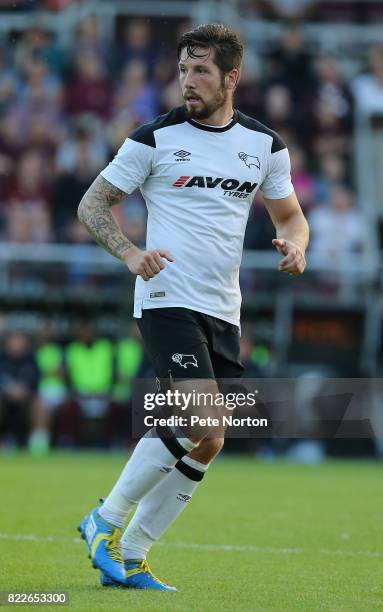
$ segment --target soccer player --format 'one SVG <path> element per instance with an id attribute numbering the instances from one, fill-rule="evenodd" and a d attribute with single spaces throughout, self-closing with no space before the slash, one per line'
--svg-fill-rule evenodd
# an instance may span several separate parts
<path id="1" fill-rule="evenodd" d="M 168 380 L 182 392 L 218 393 L 216 378 L 241 378 L 243 370 L 239 355 L 240 303 L 239 273 L 245 228 L 254 195 L 259 188 L 276 231 L 273 244 L 282 256 L 278 270 L 294 275 L 302 274 L 305 268 L 305 252 L 308 242 L 308 226 L 291 184 L 289 155 L 285 144 L 277 134 L 254 119 L 233 108 L 233 95 L 240 77 L 243 45 L 235 33 L 222 24 L 208 24 L 183 34 L 178 45 L 179 75 L 184 104 L 134 131 L 126 140 L 113 160 L 93 182 L 79 205 L 79 217 L 96 241 L 114 256 L 122 260 L 136 279 L 134 313 L 158 378 Z M 101 584 L 143 589 L 175 590 L 152 575 L 146 560 L 149 549 L 182 511 L 206 472 L 210 463 L 223 446 L 223 439 L 179 432 L 160 429 L 157 436 L 151 431 L 140 440 L 108 497 L 85 517 L 79 527 L 95 567 L 101 570 Z M 142 191 L 148 210 L 146 251 L 140 250 L 125 237 L 112 214 L 111 208 L 138 187 Z M 129 512 L 138 506 L 125 531 L 120 534 Z"/>

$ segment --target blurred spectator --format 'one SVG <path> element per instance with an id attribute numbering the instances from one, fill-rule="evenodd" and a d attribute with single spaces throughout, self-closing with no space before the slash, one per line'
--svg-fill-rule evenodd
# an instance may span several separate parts
<path id="1" fill-rule="evenodd" d="M 56 338 L 56 334 L 52 325 L 48 322 L 44 322 L 39 332 L 36 353 L 36 358 L 40 373 L 40 379 L 38 391 L 43 408 L 48 412 L 55 409 L 62 404 L 67 394 L 64 372 L 64 359 L 63 348 Z"/>
<path id="2" fill-rule="evenodd" d="M 141 336 L 135 322 L 131 326 L 128 337 L 118 340 L 116 347 L 116 381 L 114 389 L 114 396 L 117 401 L 125 404 L 131 400 L 134 381 L 140 370 L 143 360 L 143 349 Z"/>
<path id="3" fill-rule="evenodd" d="M 240 346 L 241 354 L 241 361 L 245 368 L 245 378 L 251 378 L 266 377 L 271 375 L 271 353 L 268 347 L 262 344 L 255 344 L 253 340 L 253 335 L 250 328 L 246 324 L 244 329 L 242 326 Z"/>
<path id="4" fill-rule="evenodd" d="M 49 214 L 47 210 L 38 202 L 31 206 L 20 201 L 15 200 L 10 202 L 11 205 L 8 210 L 7 218 L 8 226 L 7 237 L 10 242 L 27 243 L 33 243 L 37 244 L 51 241 L 51 230 Z"/>
<path id="5" fill-rule="evenodd" d="M 41 201 L 45 207 L 49 207 L 50 195 L 49 185 L 47 181 L 47 170 L 44 164 L 44 160 L 38 151 L 32 150 L 25 151 L 18 161 L 14 177 L 9 181 L 7 189 L 7 197 L 9 200 L 14 199 L 28 202 Z"/>
<path id="6" fill-rule="evenodd" d="M 133 130 L 137 127 L 137 123 L 136 119 L 129 109 L 125 109 L 113 117 L 108 123 L 105 130 L 108 144 L 112 153 L 116 154 L 121 145 Z"/>
<path id="7" fill-rule="evenodd" d="M 67 60 L 65 52 L 55 43 L 53 33 L 45 29 L 36 23 L 25 29 L 20 40 L 17 44 L 14 54 L 15 65 L 18 71 L 22 73 L 26 64 L 31 60 L 39 60 L 47 64 L 51 71 L 62 74 L 66 68 Z"/>
<path id="8" fill-rule="evenodd" d="M 161 91 L 160 93 L 162 112 L 167 112 L 172 108 L 183 104 L 184 102 L 181 92 L 179 82 L 178 61 L 173 49 L 157 58 L 155 66 L 155 75 L 157 83 L 161 85 Z M 194 25 L 189 21 L 183 21 L 176 27 L 175 38 L 178 40 L 183 33 L 192 30 Z"/>
<path id="9" fill-rule="evenodd" d="M 22 134 L 16 115 L 9 113 L 3 116 L 0 120 L 0 153 L 9 159 L 12 163 L 20 154 L 25 145 L 22 139 Z"/>
<path id="10" fill-rule="evenodd" d="M 121 40 L 118 46 L 117 53 L 117 57 L 118 67 L 121 67 L 132 60 L 139 60 L 145 63 L 148 70 L 151 70 L 157 58 L 157 53 L 155 47 L 152 43 L 151 38 L 151 31 L 149 23 L 143 19 L 131 19 L 124 24 Z"/>
<path id="11" fill-rule="evenodd" d="M 73 291 L 77 288 L 84 289 L 94 280 L 89 266 L 87 262 L 83 260 L 83 255 L 89 255 L 89 244 L 93 241 L 85 227 L 75 216 L 72 221 L 66 226 L 66 232 L 65 236 L 66 240 L 74 246 L 74 251 L 76 254 L 76 258 L 66 265 L 66 273 L 67 283 Z"/>
<path id="12" fill-rule="evenodd" d="M 383 46 L 376 46 L 371 48 L 369 55 L 369 72 L 356 77 L 352 83 L 352 92 L 358 109 L 364 113 L 374 113 L 383 114 Z"/>
<path id="13" fill-rule="evenodd" d="M 13 10 L 17 10 L 19 9 L 24 11 L 27 10 L 31 10 L 37 7 L 39 0 L 0 0 L 0 9 Z"/>
<path id="14" fill-rule="evenodd" d="M 100 27 L 99 18 L 95 15 L 90 15 L 81 20 L 76 29 L 72 49 L 72 57 L 74 61 L 83 54 L 88 55 L 95 55 L 99 57 L 104 61 L 108 62 L 108 46 L 103 39 Z"/>
<path id="15" fill-rule="evenodd" d="M 301 27 L 297 24 L 286 24 L 283 30 L 279 45 L 269 56 L 267 75 L 269 84 L 278 84 L 283 85 L 288 88 L 294 103 L 300 103 L 305 97 L 312 83 L 312 73 L 311 58 L 307 52 L 305 43 Z"/>
<path id="16" fill-rule="evenodd" d="M 66 8 L 71 4 L 72 4 L 77 0 L 44 0 L 44 3 L 47 9 L 58 12 L 65 9 Z"/>
<path id="17" fill-rule="evenodd" d="M 144 61 L 135 59 L 124 65 L 122 70 L 120 79 L 114 94 L 113 107 L 113 114 L 118 119 L 127 115 L 132 117 L 134 122 L 138 124 L 149 122 L 159 113 L 159 95 L 154 81 L 149 81 L 147 74 L 147 67 Z"/>
<path id="18" fill-rule="evenodd" d="M 179 83 L 179 77 L 178 73 L 174 77 L 166 86 L 161 93 L 161 103 L 166 113 L 173 108 L 182 105 L 184 102 L 181 91 Z"/>
<path id="19" fill-rule="evenodd" d="M 323 105 L 334 117 L 343 122 L 345 129 L 350 127 L 352 104 L 352 100 L 351 93 L 342 74 L 340 65 L 335 57 L 328 55 L 318 59 L 316 66 L 317 83 L 315 96 L 319 103 Z"/>
<path id="20" fill-rule="evenodd" d="M 39 381 L 39 373 L 35 357 L 32 352 L 30 342 L 26 334 L 17 329 L 8 333 L 4 341 L 3 348 L 0 354 L 0 439 L 7 445 L 24 445 L 27 439 L 27 435 L 30 424 L 32 405 L 37 402 L 37 393 Z"/>
<path id="21" fill-rule="evenodd" d="M 73 137 L 66 140 L 58 150 L 56 158 L 56 176 L 53 181 L 52 187 L 53 221 L 57 240 L 72 241 L 71 237 L 73 228 L 73 223 L 77 218 L 77 209 L 83 195 L 99 172 L 107 163 L 107 151 L 103 140 L 98 136 L 97 131 L 84 128 L 80 126 Z"/>
<path id="22" fill-rule="evenodd" d="M 28 445 L 30 452 L 35 455 L 43 455 L 48 454 L 51 442 L 54 417 L 57 411 L 63 404 L 67 395 L 67 391 L 64 378 L 64 369 L 63 352 L 62 348 L 55 338 L 55 334 L 51 325 L 46 321 L 39 332 L 38 345 L 35 355 L 40 375 L 38 390 L 39 401 L 35 405 L 33 412 L 33 420 Z"/>
<path id="23" fill-rule="evenodd" d="M 104 415 L 107 409 L 108 399 L 112 390 L 115 378 L 113 348 L 112 344 L 107 338 L 99 338 L 95 336 L 93 325 L 88 321 L 82 321 L 77 328 L 76 339 L 68 344 L 65 354 L 65 364 L 69 386 L 73 396 L 78 403 L 82 412 L 86 416 L 98 418 Z"/>
<path id="24" fill-rule="evenodd" d="M 293 184 L 299 201 L 303 209 L 306 210 L 312 206 L 314 202 L 314 181 L 313 177 L 306 167 L 306 159 L 303 150 L 296 146 L 290 147 L 291 169 L 291 175 Z"/>
<path id="25" fill-rule="evenodd" d="M 266 19 L 289 20 L 307 19 L 316 15 L 317 4 L 317 0 L 258 0 L 255 2 L 252 0 L 239 0 L 239 9 L 242 15 L 248 15 L 252 18 L 261 17 Z"/>
<path id="26" fill-rule="evenodd" d="M 352 126 L 352 97 L 349 88 L 344 81 L 339 65 L 335 58 L 328 56 L 320 59 L 317 64 L 317 82 L 311 103 L 312 113 L 312 130 L 313 138 L 326 143 L 324 153 L 339 154 L 348 157 L 350 150 L 350 138 Z"/>
<path id="27" fill-rule="evenodd" d="M 60 116 L 63 96 L 61 83 L 57 76 L 49 72 L 47 65 L 43 60 L 37 58 L 28 60 L 25 65 L 23 73 L 24 79 L 21 83 L 15 103 L 10 106 L 5 116 L 6 123 L 12 125 L 10 139 L 13 147 L 24 148 L 31 145 L 33 141 L 37 139 L 39 144 L 51 154 L 52 150 L 60 133 Z"/>
<path id="28" fill-rule="evenodd" d="M 67 86 L 66 97 L 67 111 L 72 115 L 78 115 L 86 113 L 93 114 L 101 119 L 106 120 L 109 115 L 111 102 L 110 85 L 105 66 L 100 56 L 92 52 L 87 52 L 75 58 L 75 75 L 69 82 Z"/>
<path id="29" fill-rule="evenodd" d="M 261 116 L 262 102 L 262 97 L 263 93 L 261 90 L 260 74 L 254 61 L 247 60 L 246 54 L 239 84 L 235 94 L 235 107 L 239 108 L 244 113 L 257 118 Z"/>
<path id="30" fill-rule="evenodd" d="M 315 188 L 314 197 L 315 203 L 320 204 L 329 200 L 331 195 L 331 191 L 334 185 L 341 183 L 345 184 L 346 180 L 346 165 L 344 160 L 342 157 L 329 153 L 319 157 L 319 170 L 315 178 Z"/>
<path id="31" fill-rule="evenodd" d="M 4 197 L 4 207 L 7 220 L 8 232 L 8 240 L 18 242 L 47 242 L 51 237 L 50 198 L 50 190 L 46 178 L 42 157 L 35 151 L 31 150 L 23 154 L 18 163 L 15 177 L 9 184 Z"/>
<path id="32" fill-rule="evenodd" d="M 306 134 L 304 133 L 305 123 L 299 106 L 294 104 L 288 87 L 281 84 L 276 84 L 266 89 L 263 102 L 264 110 L 264 123 L 268 126 L 273 126 L 274 130 L 281 134 L 287 129 L 293 129 L 295 136 L 301 140 Z"/>
<path id="33" fill-rule="evenodd" d="M 275 229 L 266 210 L 261 197 L 257 197 L 250 211 L 248 222 L 245 233 L 244 244 L 244 249 L 251 249 L 268 250 L 273 249 L 272 240 L 275 236 Z M 248 278 L 253 278 L 254 276 L 253 272 L 251 271 Z"/>
<path id="34" fill-rule="evenodd" d="M 139 190 L 137 190 L 127 197 L 124 205 L 115 208 L 114 214 L 123 229 L 125 235 L 135 244 L 144 248 L 146 241 L 146 220 L 147 218 L 146 205 Z"/>
<path id="35" fill-rule="evenodd" d="M 106 165 L 108 158 L 108 150 L 104 139 L 101 134 L 97 122 L 87 121 L 83 121 L 78 124 L 73 136 L 68 136 L 58 148 L 56 158 L 56 170 L 57 174 L 78 172 L 78 174 L 89 180 L 97 175 L 102 168 Z"/>
<path id="36" fill-rule="evenodd" d="M 315 5 L 317 4 L 317 0 L 268 0 L 276 12 L 276 16 L 280 19 L 308 19 L 315 11 Z"/>
<path id="37" fill-rule="evenodd" d="M 104 429 L 111 414 L 111 407 L 110 400 L 115 382 L 115 364 L 113 346 L 109 339 L 95 336 L 93 325 L 90 321 L 81 321 L 77 328 L 77 338 L 69 343 L 65 352 L 65 364 L 69 389 L 80 423 L 80 440 L 90 443 L 95 441 L 103 446 L 108 444 Z"/>
<path id="38" fill-rule="evenodd" d="M 343 120 L 334 115 L 331 103 L 327 100 L 319 100 L 314 101 L 313 110 L 313 117 L 312 134 L 314 138 L 313 144 L 316 155 L 322 155 L 331 154 L 345 156 L 349 155 L 350 151 L 350 134 Z"/>
<path id="39" fill-rule="evenodd" d="M 0 116 L 6 111 L 9 105 L 15 98 L 18 87 L 18 78 L 15 72 L 9 63 L 7 51 L 5 46 L 0 45 Z"/>
<path id="40" fill-rule="evenodd" d="M 44 104 L 49 103 L 50 106 L 58 111 L 60 110 L 62 101 L 62 91 L 60 79 L 54 74 L 49 71 L 47 63 L 42 58 L 36 57 L 29 57 L 24 60 L 23 68 L 20 72 L 24 75 L 25 81 L 22 85 L 19 92 L 19 100 L 33 109 L 36 104 L 40 103 Z"/>
<path id="41" fill-rule="evenodd" d="M 329 202 L 311 211 L 308 218 L 311 230 L 310 250 L 314 253 L 320 253 L 329 264 L 336 264 L 338 256 L 345 257 L 350 253 L 361 251 L 364 247 L 367 236 L 366 228 L 362 212 L 355 207 L 353 194 L 348 188 L 342 185 L 337 185 L 333 187 Z"/>

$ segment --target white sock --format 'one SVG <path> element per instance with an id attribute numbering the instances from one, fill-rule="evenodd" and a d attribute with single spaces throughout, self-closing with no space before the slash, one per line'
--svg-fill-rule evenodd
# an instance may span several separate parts
<path id="1" fill-rule="evenodd" d="M 138 442 L 131 457 L 124 468 L 118 480 L 100 509 L 99 513 L 104 520 L 118 527 L 122 527 L 132 507 L 140 501 L 142 497 L 152 489 L 174 466 L 180 458 L 194 448 L 195 444 L 186 438 L 180 438 L 162 439 L 158 437 L 152 437 L 152 429 Z"/>
<path id="2" fill-rule="evenodd" d="M 185 456 L 176 464 L 176 468 L 170 473 L 140 501 L 136 511 L 121 539 L 123 559 L 145 559 L 152 545 L 167 529 L 185 508 L 198 484 L 202 479 L 208 466 Z"/>

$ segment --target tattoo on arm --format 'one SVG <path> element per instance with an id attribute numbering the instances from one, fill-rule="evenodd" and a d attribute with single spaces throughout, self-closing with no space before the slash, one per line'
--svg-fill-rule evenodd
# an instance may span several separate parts
<path id="1" fill-rule="evenodd" d="M 117 258 L 121 259 L 122 254 L 133 245 L 124 235 L 112 213 L 111 206 L 120 202 L 126 194 L 99 175 L 89 188 L 83 197 L 78 208 L 78 218 L 85 226 L 94 239 L 106 250 Z"/>

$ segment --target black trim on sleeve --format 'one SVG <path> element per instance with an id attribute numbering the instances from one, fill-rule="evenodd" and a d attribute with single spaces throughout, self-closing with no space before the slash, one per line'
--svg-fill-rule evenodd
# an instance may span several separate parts
<path id="1" fill-rule="evenodd" d="M 272 137 L 271 153 L 275 153 L 286 148 L 286 145 L 282 138 L 274 131 L 255 119 L 246 115 L 239 111 L 237 111 L 238 123 L 244 127 L 251 130 L 264 133 Z"/>
<path id="2" fill-rule="evenodd" d="M 130 139 L 143 144 L 156 148 L 156 143 L 154 133 L 157 130 L 166 127 L 183 123 L 186 121 L 186 115 L 184 107 L 178 107 L 173 109 L 169 112 L 163 115 L 161 115 L 151 122 L 141 126 L 132 132 L 129 136 Z"/>
<path id="3" fill-rule="evenodd" d="M 191 480 L 198 482 L 202 480 L 205 474 L 205 472 L 196 469 L 192 467 L 180 460 L 175 466 L 181 473 Z"/>

